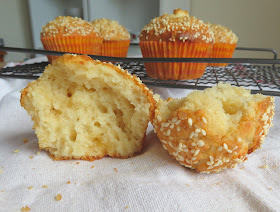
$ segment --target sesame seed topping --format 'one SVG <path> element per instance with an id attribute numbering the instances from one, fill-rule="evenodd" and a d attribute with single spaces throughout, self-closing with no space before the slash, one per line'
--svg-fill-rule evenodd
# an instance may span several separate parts
<path id="1" fill-rule="evenodd" d="M 190 139 L 191 138 L 194 136 L 194 132 L 192 131 L 190 135 Z"/>
<path id="2" fill-rule="evenodd" d="M 201 132 L 201 130 L 199 129 L 195 129 L 196 134 L 197 133 Z"/>
<path id="3" fill-rule="evenodd" d="M 228 147 L 226 143 L 224 143 L 223 146 L 225 150 L 228 150 Z"/>
<path id="4" fill-rule="evenodd" d="M 171 131 L 170 130 L 169 128 L 166 133 L 167 136 L 169 136 Z"/>
<path id="5" fill-rule="evenodd" d="M 206 135 L 206 131 L 202 129 L 201 130 L 202 133 L 205 137 Z"/>
<path id="6" fill-rule="evenodd" d="M 223 147 L 221 145 L 219 148 L 218 146 L 218 151 L 222 151 Z"/>
<path id="7" fill-rule="evenodd" d="M 197 156 L 199 154 L 200 150 L 198 149 L 194 152 L 193 156 Z"/>
<path id="8" fill-rule="evenodd" d="M 242 142 L 242 139 L 240 137 L 236 140 L 239 142 Z"/>
<path id="9" fill-rule="evenodd" d="M 162 118 L 158 115 L 157 114 L 157 119 L 160 123 L 162 120 Z"/>
<path id="10" fill-rule="evenodd" d="M 204 146 L 205 143 L 201 140 L 200 139 L 197 143 L 198 146 L 200 147 Z"/>
<path id="11" fill-rule="evenodd" d="M 192 125 L 193 122 L 191 118 L 188 118 L 188 122 L 189 126 L 193 126 Z"/>

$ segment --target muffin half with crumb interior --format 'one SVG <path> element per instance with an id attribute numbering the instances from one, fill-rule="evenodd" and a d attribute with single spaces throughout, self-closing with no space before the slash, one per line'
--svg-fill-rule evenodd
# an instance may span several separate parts
<path id="1" fill-rule="evenodd" d="M 173 14 L 165 14 L 150 21 L 150 23 L 143 28 L 140 35 L 140 44 L 139 42 L 143 57 L 166 58 L 207 58 L 210 56 L 214 41 L 214 36 L 208 25 L 202 21 L 194 17 L 190 17 L 187 11 L 184 11 L 180 9 L 176 9 Z M 201 77 L 204 73 L 207 63 L 172 63 L 145 63 L 146 72 L 151 77 L 166 80 L 173 79 L 171 80 L 194 79 Z"/>
<path id="2" fill-rule="evenodd" d="M 104 18 L 100 19 L 97 19 L 91 22 L 91 23 L 99 32 L 103 38 L 104 39 L 102 44 L 101 53 L 102 56 L 121 57 L 126 57 L 130 43 L 130 35 L 128 31 L 126 30 L 124 26 L 120 25 L 117 21 Z"/>
<path id="3" fill-rule="evenodd" d="M 47 66 L 43 74 L 38 80 L 34 81 L 22 90 L 21 99 L 21 104 L 29 114 L 34 122 L 34 127 L 39 143 L 39 148 L 47 150 L 55 160 L 68 159 L 75 159 L 92 160 L 101 158 L 105 156 L 123 158 L 127 158 L 140 153 L 144 145 L 146 130 L 148 123 L 153 116 L 155 105 L 152 92 L 135 76 L 133 76 L 126 71 L 112 64 L 95 61 L 86 56 L 68 55 L 60 56 L 52 65 Z"/>
<path id="4" fill-rule="evenodd" d="M 46 50 L 75 53 L 86 54 L 98 55 L 101 51 L 101 47 L 103 39 L 95 27 L 94 27 L 88 22 L 77 17 L 64 16 L 60 16 L 54 19 L 56 20 L 51 21 L 42 27 L 41 36 L 41 41 L 45 50 Z M 50 63 L 59 56 L 47 56 Z"/>
<path id="5" fill-rule="evenodd" d="M 210 58 L 232 58 L 233 55 L 237 45 L 238 39 L 238 38 L 235 33 L 234 33 L 228 28 L 224 26 L 217 24 L 209 24 L 211 30 L 213 31 L 215 39 L 215 43 L 212 50 Z M 210 63 L 209 66 L 225 66 L 228 64 L 226 63 Z"/>
<path id="6" fill-rule="evenodd" d="M 247 155 L 258 149 L 263 142 L 272 123 L 274 112 L 274 97 L 265 96 L 260 94 L 252 95 L 249 90 L 239 87 L 234 87 L 229 84 L 220 83 L 216 86 L 202 91 L 194 91 L 184 98 L 180 99 L 170 99 L 166 100 L 158 99 L 155 112 L 155 117 L 152 121 L 155 131 L 165 149 L 182 165 L 203 173 L 218 172 L 226 168 L 231 168 L 247 159 Z"/>

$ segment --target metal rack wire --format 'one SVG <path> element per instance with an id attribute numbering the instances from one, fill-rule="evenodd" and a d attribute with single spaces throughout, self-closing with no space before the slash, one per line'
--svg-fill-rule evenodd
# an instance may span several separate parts
<path id="1" fill-rule="evenodd" d="M 215 85 L 220 81 L 229 83 L 233 85 L 246 87 L 251 90 L 252 93 L 261 93 L 267 95 L 280 96 L 280 60 L 276 59 L 278 54 L 273 50 L 267 49 L 245 48 L 238 48 L 238 50 L 261 51 L 267 51 L 273 53 L 273 59 L 234 58 L 230 59 L 220 58 L 119 58 L 96 56 L 91 56 L 95 59 L 99 59 L 109 61 L 119 61 L 114 64 L 119 64 L 122 68 L 127 69 L 130 73 L 138 76 L 146 85 L 171 88 L 175 88 L 196 89 L 201 90 Z M 193 80 L 164 80 L 154 79 L 146 75 L 144 62 L 168 62 L 206 62 L 231 63 L 225 67 L 207 67 L 204 74 L 201 78 Z M 26 79 L 35 79 L 39 77 L 48 63 L 43 61 L 42 63 L 38 63 L 19 66 L 8 68 L 2 68 L 0 71 L 0 77 L 4 77 Z M 32 51 L 32 53 L 40 53 L 54 55 L 61 55 L 64 53 L 39 50 L 33 50 L 4 47 L 0 47 L 0 50 L 4 48 L 9 51 L 22 52 Z"/>

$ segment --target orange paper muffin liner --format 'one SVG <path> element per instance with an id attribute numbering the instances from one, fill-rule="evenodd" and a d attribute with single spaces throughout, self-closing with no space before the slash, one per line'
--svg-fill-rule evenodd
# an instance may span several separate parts
<path id="1" fill-rule="evenodd" d="M 101 54 L 102 56 L 117 57 L 126 57 L 127 55 L 128 49 L 130 44 L 130 40 L 111 41 L 106 41 L 104 40 L 102 44 L 101 50 Z"/>
<path id="2" fill-rule="evenodd" d="M 219 43 L 215 43 L 212 50 L 210 58 L 232 58 L 234 52 L 237 44 L 231 44 Z M 209 63 L 208 66 L 224 66 L 228 65 L 228 63 Z"/>
<path id="3" fill-rule="evenodd" d="M 163 41 L 140 41 L 139 45 L 141 49 L 143 57 L 166 58 L 207 58 L 210 56 L 213 44 L 205 43 L 201 43 L 181 42 L 177 41 L 173 42 Z M 207 63 L 145 63 L 146 72 L 149 77 L 165 80 L 172 80 L 195 79 L 201 77 L 204 73 Z"/>
<path id="4" fill-rule="evenodd" d="M 90 36 L 80 36 L 74 35 L 76 36 L 63 36 L 45 37 L 41 37 L 41 41 L 45 50 L 57 51 L 75 53 L 86 54 L 99 55 L 101 52 L 101 47 L 103 39 L 102 37 Z M 54 60 L 58 58 L 60 56 L 47 56 L 50 63 Z"/>

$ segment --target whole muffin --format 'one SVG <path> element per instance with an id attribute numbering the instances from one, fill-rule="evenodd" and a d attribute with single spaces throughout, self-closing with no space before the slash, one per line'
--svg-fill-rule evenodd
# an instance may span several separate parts
<path id="1" fill-rule="evenodd" d="M 41 36 L 41 41 L 45 50 L 50 50 L 55 51 L 75 53 L 88 54 L 96 55 L 100 54 L 103 39 L 95 27 L 93 27 L 90 23 L 85 21 L 80 18 L 67 16 L 68 17 L 62 16 L 58 16 L 55 20 L 51 21 L 42 27 Z M 48 56 L 50 64 L 58 56 Z"/>
<path id="2" fill-rule="evenodd" d="M 99 32 L 103 38 L 103 42 L 101 51 L 101 55 L 103 56 L 122 57 L 126 57 L 130 43 L 130 35 L 128 31 L 121 25 L 116 21 L 103 18 L 101 19 L 97 19 L 91 22 L 91 23 Z"/>
<path id="3" fill-rule="evenodd" d="M 173 58 L 188 58 L 199 57 L 206 58 L 210 56 L 214 41 L 214 36 L 208 25 L 203 23 L 204 22 L 194 17 L 190 17 L 187 11 L 184 11 L 180 9 L 176 9 L 172 15 L 165 14 L 150 21 L 150 23 L 143 28 L 140 35 L 140 44 L 139 42 L 143 57 L 151 57 L 162 58 L 166 57 Z M 150 77 L 166 80 L 173 79 L 171 80 L 193 79 L 201 77 L 204 73 L 207 63 L 145 63 L 146 71 Z"/>
<path id="4" fill-rule="evenodd" d="M 217 24 L 209 24 L 211 30 L 213 31 L 215 39 L 215 43 L 212 50 L 210 58 L 232 58 L 234 52 L 237 45 L 238 39 L 238 38 L 235 33 L 234 33 L 228 28 L 224 26 Z M 225 66 L 228 64 L 226 63 L 210 63 L 209 66 Z"/>
<path id="5" fill-rule="evenodd" d="M 56 160 L 67 159 L 74 159 L 93 160 L 101 158 L 105 156 L 124 158 L 131 157 L 141 152 L 145 141 L 146 129 L 150 120 L 154 116 L 155 102 L 153 98 L 153 94 L 137 77 L 130 74 L 125 70 L 112 64 L 96 61 L 86 56 L 65 54 L 54 61 L 52 65 L 47 66 L 42 76 L 37 80 L 30 83 L 21 91 L 21 104 L 29 114 L 34 122 L 34 127 L 39 143 L 39 148 L 47 150 L 52 158 Z"/>
<path id="6" fill-rule="evenodd" d="M 263 142 L 272 123 L 274 112 L 274 98 L 259 94 L 253 95 L 249 91 L 241 87 L 234 87 L 229 84 L 220 83 L 216 86 L 202 91 L 194 91 L 184 98 L 180 99 L 171 99 L 165 100 L 159 99 L 156 106 L 155 117 L 152 121 L 155 131 L 165 149 L 182 165 L 203 173 L 218 172 L 226 168 L 231 168 L 247 159 L 247 155 L 258 149 Z"/>

